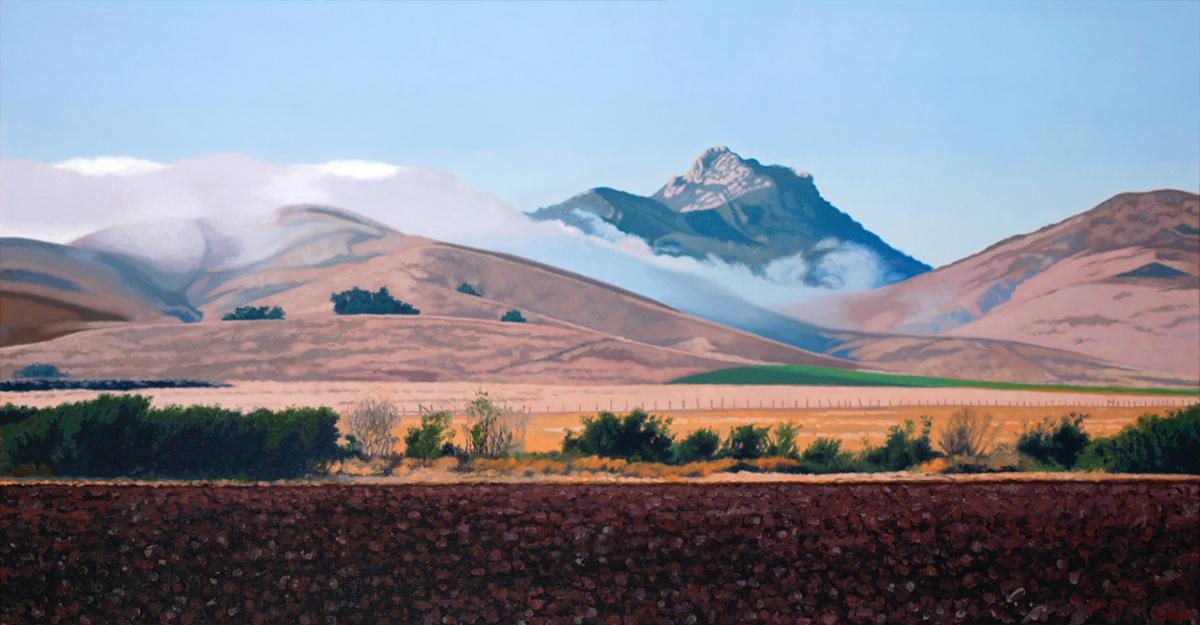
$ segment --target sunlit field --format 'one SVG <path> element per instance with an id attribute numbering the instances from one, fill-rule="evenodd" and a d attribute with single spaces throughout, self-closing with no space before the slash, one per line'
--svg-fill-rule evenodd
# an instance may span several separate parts
<path id="1" fill-rule="evenodd" d="M 341 411 L 368 392 L 381 392 L 391 397 L 406 415 L 397 429 L 401 431 L 416 423 L 422 410 L 452 410 L 456 426 L 462 423 L 462 409 L 478 389 L 487 390 L 500 405 L 529 414 L 524 446 L 526 451 L 556 451 L 567 429 L 578 428 L 581 418 L 605 409 L 621 413 L 638 406 L 673 419 L 671 430 L 681 436 L 701 427 L 712 427 L 723 434 L 733 427 L 752 423 L 766 425 L 789 420 L 802 426 L 796 440 L 802 445 L 822 435 L 843 439 L 846 449 L 860 449 L 865 442 L 880 443 L 890 426 L 924 416 L 932 418 L 935 430 L 955 409 L 966 404 L 993 415 L 999 429 L 997 442 L 1012 442 L 1026 425 L 1045 417 L 1079 413 L 1090 414 L 1083 427 L 1094 435 L 1112 434 L 1141 415 L 1191 403 L 1198 398 L 981 389 L 692 385 L 556 386 L 546 385 L 454 383 L 278 382 L 244 382 L 225 388 L 152 389 L 139 392 L 153 397 L 153 404 L 213 404 L 240 409 L 325 405 Z M 29 393 L 0 393 L 0 402 L 43 406 L 95 397 L 98 392 L 73 390 Z"/>

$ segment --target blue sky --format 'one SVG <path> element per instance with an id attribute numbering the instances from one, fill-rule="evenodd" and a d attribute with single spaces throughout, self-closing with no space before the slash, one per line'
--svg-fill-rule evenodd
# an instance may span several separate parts
<path id="1" fill-rule="evenodd" d="M 1014 233 L 1025 232 L 1091 207 L 1117 192 L 1172 187 L 1196 191 L 1200 184 L 1200 2 L 989 3 L 411 2 L 31 2 L 0 0 L 0 157 L 55 162 L 79 156 L 126 155 L 163 162 L 216 153 L 241 153 L 284 164 L 362 159 L 443 169 L 525 211 L 557 201 L 600 184 L 648 195 L 710 145 L 726 144 L 745 156 L 812 172 L 823 195 L 898 247 L 934 264 L 949 262 Z"/>

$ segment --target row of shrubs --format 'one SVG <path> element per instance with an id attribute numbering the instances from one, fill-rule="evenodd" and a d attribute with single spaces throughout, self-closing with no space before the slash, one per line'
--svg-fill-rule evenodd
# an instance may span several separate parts
<path id="1" fill-rule="evenodd" d="M 678 465 L 723 459 L 749 461 L 764 458 L 783 458 L 797 461 L 790 469 L 798 472 L 821 473 L 867 471 L 893 471 L 907 469 L 937 457 L 930 438 L 931 422 L 923 418 L 919 431 L 913 420 L 906 420 L 904 424 L 891 427 L 882 446 L 870 446 L 856 454 L 843 450 L 841 440 L 825 437 L 817 439 L 801 450 L 796 441 L 801 426 L 791 423 L 779 423 L 773 428 L 751 424 L 734 427 L 724 439 L 712 428 L 697 429 L 678 440 L 669 430 L 671 419 L 649 415 L 639 408 L 621 417 L 608 411 L 584 418 L 581 432 L 568 431 L 562 443 L 562 453 L 569 456 L 595 456 L 637 462 L 652 462 Z"/>
<path id="2" fill-rule="evenodd" d="M 153 408 L 146 396 L 104 394 L 94 399 L 44 408 L 9 405 L 0 408 L 0 464 L 9 470 L 71 476 L 205 478 L 270 480 L 302 477 L 329 462 L 348 455 L 338 444 L 337 414 L 327 408 L 292 408 L 276 411 L 262 409 L 247 413 L 211 406 Z"/>
<path id="3" fill-rule="evenodd" d="M 32 378 L 0 381 L 0 392 L 39 392 L 61 390 L 124 391 L 163 388 L 212 388 L 229 386 L 228 384 L 199 380 L 177 379 L 74 379 L 52 378 Z"/>
<path id="4" fill-rule="evenodd" d="M 143 395 L 104 395 L 95 399 L 43 408 L 9 405 L 0 406 L 0 465 L 9 471 L 36 471 L 68 476 L 281 479 L 305 476 L 334 460 L 350 457 L 396 457 L 401 441 L 394 436 L 400 417 L 395 405 L 385 398 L 365 398 L 346 412 L 342 424 L 349 444 L 339 447 L 338 415 L 326 407 L 244 412 L 211 406 L 153 408 Z M 725 468 L 813 473 L 889 471 L 906 470 L 940 456 L 966 459 L 965 467 L 990 453 L 994 435 L 989 416 L 966 409 L 957 412 L 939 432 L 935 449 L 928 417 L 891 427 L 883 444 L 849 453 L 838 439 L 820 437 L 801 450 L 796 441 L 800 426 L 783 422 L 772 428 L 752 424 L 735 427 L 724 437 L 710 427 L 696 430 L 679 439 L 670 431 L 671 420 L 636 409 L 621 417 L 608 411 L 584 418 L 580 432 L 567 431 L 559 453 L 523 455 L 521 445 L 529 416 L 504 410 L 482 390 L 469 405 L 459 446 L 449 412 L 428 412 L 403 437 L 404 455 L 423 463 L 445 456 L 476 461 L 521 457 L 557 461 L 594 457 L 630 463 L 677 466 L 716 462 Z M 1047 419 L 1020 435 L 1016 450 L 1035 461 L 1032 468 L 1046 470 L 1100 470 L 1125 473 L 1200 473 L 1200 404 L 1162 416 L 1148 415 L 1112 436 L 1093 438 L 1082 428 L 1086 415 Z"/>
<path id="5" fill-rule="evenodd" d="M 342 292 L 331 294 L 335 315 L 377 314 L 419 315 L 421 311 L 410 304 L 397 299 L 384 286 L 373 292 L 356 287 Z M 285 312 L 280 306 L 240 306 L 221 318 L 225 321 L 234 321 L 281 320 L 285 318 Z M 527 321 L 519 310 L 510 309 L 500 317 L 500 321 L 523 323 Z M 482 296 L 482 290 L 464 282 L 457 288 L 459 292 L 475 296 Z"/>
<path id="6" fill-rule="evenodd" d="M 669 428 L 671 420 L 636 409 L 622 417 L 608 411 L 584 418 L 581 432 L 567 431 L 559 454 L 520 454 L 525 424 L 520 415 L 502 410 L 481 390 L 467 407 L 462 446 L 457 446 L 449 412 L 430 412 L 422 415 L 419 426 L 409 427 L 403 441 L 403 456 L 425 462 L 449 455 L 464 459 L 495 459 L 518 455 L 540 459 L 563 459 L 594 457 L 623 460 L 628 462 L 679 465 L 727 459 L 739 464 L 766 458 L 783 458 L 795 460 L 792 470 L 813 473 L 904 470 L 936 457 L 930 437 L 931 422 L 924 418 L 919 430 L 911 420 L 891 428 L 883 445 L 855 453 L 842 451 L 840 439 L 820 438 L 801 451 L 796 440 L 801 427 L 785 422 L 772 428 L 753 425 L 736 426 L 725 438 L 711 428 L 699 429 L 678 440 Z M 382 397 L 368 397 L 348 409 L 345 424 L 351 449 L 363 458 L 396 457 L 400 441 L 392 434 L 400 419 L 394 405 Z"/>
<path id="7" fill-rule="evenodd" d="M 936 450 L 931 437 L 931 421 L 923 417 L 919 428 L 910 420 L 891 428 L 883 444 L 854 453 L 843 451 L 841 440 L 819 437 L 801 452 L 795 443 L 799 426 L 781 422 L 772 429 L 751 424 L 734 428 L 723 441 L 713 429 L 701 428 L 676 441 L 668 429 L 671 421 L 636 410 L 622 418 L 607 412 L 584 419 L 581 433 L 568 432 L 562 444 L 563 453 L 676 464 L 722 459 L 749 460 L 761 458 L 788 458 L 798 461 L 795 471 L 814 473 L 906 470 L 943 455 L 955 461 L 950 470 L 995 470 L 986 460 L 995 450 L 996 431 L 990 415 L 965 408 L 952 415 L 938 435 Z M 1034 470 L 1071 470 L 1140 473 L 1200 474 L 1200 403 L 1162 416 L 1145 415 L 1113 436 L 1093 438 L 1081 427 L 1088 416 L 1076 414 L 1047 418 L 1020 434 L 1015 450 L 1033 461 Z"/>
<path id="8" fill-rule="evenodd" d="M 12 375 L 13 379 L 0 381 L 0 392 L 26 392 L 77 389 L 104 391 L 123 391 L 154 388 L 206 388 L 226 386 L 226 384 L 197 380 L 175 379 L 69 379 L 69 373 L 55 365 L 44 363 L 32 363 L 16 370 Z"/>
<path id="9" fill-rule="evenodd" d="M 456 447 L 449 412 L 423 415 L 420 426 L 409 429 L 405 442 L 405 456 L 426 461 L 446 455 L 478 459 L 498 459 L 516 455 L 529 460 L 563 463 L 588 456 L 637 464 L 686 465 L 724 461 L 733 469 L 763 470 L 769 464 L 775 470 L 804 473 L 902 471 L 943 456 L 950 461 L 945 470 L 961 472 L 1028 469 L 1104 471 L 1120 473 L 1171 473 L 1200 474 L 1200 404 L 1162 416 L 1148 415 L 1112 436 L 1093 438 L 1081 427 L 1088 416 L 1075 414 L 1046 419 L 1020 434 L 1015 450 L 1029 460 L 1000 467 L 990 461 L 997 451 L 991 415 L 964 408 L 951 417 L 933 440 L 931 420 L 923 417 L 918 425 L 911 420 L 890 428 L 884 442 L 855 452 L 844 450 L 840 439 L 820 437 L 801 450 L 796 441 L 800 426 L 782 422 L 773 428 L 752 424 L 735 427 L 725 436 L 710 428 L 700 428 L 678 439 L 670 430 L 671 420 L 636 409 L 623 416 L 606 411 L 583 419 L 581 431 L 567 431 L 559 452 L 547 454 L 520 454 L 519 441 L 498 409 L 481 393 L 468 411 L 467 446 Z M 484 435 L 502 439 L 503 444 L 481 447 L 477 442 Z M 764 465 L 763 460 L 787 460 Z"/>
<path id="10" fill-rule="evenodd" d="M 475 398 L 466 406 L 466 421 L 461 430 L 463 442 L 461 446 L 455 443 L 456 432 L 451 425 L 452 415 L 447 411 L 432 411 L 422 414 L 419 425 L 407 429 L 403 440 L 405 457 L 423 461 L 434 460 L 444 456 L 494 458 L 506 457 L 521 451 L 528 415 L 503 409 L 485 391 L 477 391 Z M 343 424 L 347 435 L 349 451 L 363 458 L 395 457 L 400 442 L 394 434 L 402 416 L 393 401 L 382 395 L 368 395 L 351 406 L 346 412 Z"/>
<path id="11" fill-rule="evenodd" d="M 1155 473 L 1200 474 L 1200 403 L 1183 409 L 1169 412 L 1166 416 L 1145 415 L 1113 436 L 1093 438 L 1081 427 L 1088 416 L 1074 414 L 1059 418 L 1048 418 L 1021 436 L 1017 444 L 1018 451 L 1036 460 L 1040 469 L 1093 471 L 1101 470 L 1119 473 Z"/>

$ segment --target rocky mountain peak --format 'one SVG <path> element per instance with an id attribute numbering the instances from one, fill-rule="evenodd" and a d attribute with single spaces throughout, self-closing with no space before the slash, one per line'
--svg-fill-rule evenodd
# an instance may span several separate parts
<path id="1" fill-rule="evenodd" d="M 709 210 L 748 194 L 780 185 L 777 175 L 786 171 L 806 181 L 811 181 L 811 174 L 789 168 L 764 166 L 754 159 L 745 159 L 726 146 L 714 146 L 705 150 L 698 156 L 685 174 L 673 177 L 652 197 L 675 211 L 682 212 Z"/>
<path id="2" fill-rule="evenodd" d="M 703 151 L 695 160 L 690 169 L 683 177 L 687 182 L 702 183 L 709 175 L 719 175 L 724 172 L 738 172 L 744 174 L 750 172 L 747 164 L 741 157 L 726 146 L 714 146 Z"/>
<path id="3" fill-rule="evenodd" d="M 534 220 L 557 220 L 595 236 L 611 236 L 611 229 L 597 227 L 604 223 L 627 235 L 638 236 L 660 254 L 706 259 L 712 256 L 726 262 L 743 265 L 779 283 L 838 288 L 866 288 L 899 280 L 929 270 L 928 266 L 895 249 L 820 196 L 811 176 L 781 165 L 765 165 L 754 159 L 744 158 L 723 145 L 703 150 L 685 174 L 673 177 L 650 198 L 602 187 L 530 214 Z"/>
<path id="4" fill-rule="evenodd" d="M 695 160 L 687 173 L 671 178 L 653 197 L 678 213 L 712 209 L 748 193 L 771 187 L 774 183 L 771 178 L 763 173 L 757 163 L 745 160 L 725 146 L 717 146 L 706 150 Z"/>

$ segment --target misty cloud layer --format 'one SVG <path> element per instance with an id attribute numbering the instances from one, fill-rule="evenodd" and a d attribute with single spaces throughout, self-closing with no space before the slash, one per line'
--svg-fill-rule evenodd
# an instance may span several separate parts
<path id="1" fill-rule="evenodd" d="M 241 250 L 234 255 L 239 262 L 253 260 L 246 252 L 271 245 L 261 234 L 276 208 L 291 204 L 324 204 L 354 211 L 407 233 L 526 257 L 599 279 L 699 314 L 717 307 L 725 312 L 749 302 L 771 308 L 827 296 L 828 290 L 799 286 L 794 279 L 799 259 L 781 259 L 763 275 L 719 261 L 656 255 L 643 241 L 600 222 L 592 236 L 556 222 L 534 222 L 493 195 L 479 191 L 448 174 L 431 169 L 349 160 L 315 164 L 279 165 L 237 155 L 222 155 L 162 164 L 129 157 L 74 159 L 55 164 L 20 161 L 0 161 L 0 235 L 25 237 L 67 243 L 102 229 L 129 223 L 138 226 L 117 228 L 89 240 L 94 244 L 160 259 L 167 268 L 187 269 L 206 245 L 190 221 L 201 217 L 222 234 L 242 239 Z M 814 268 L 850 278 L 829 281 L 834 288 L 867 288 L 877 280 L 878 261 L 854 247 L 832 240 Z"/>

